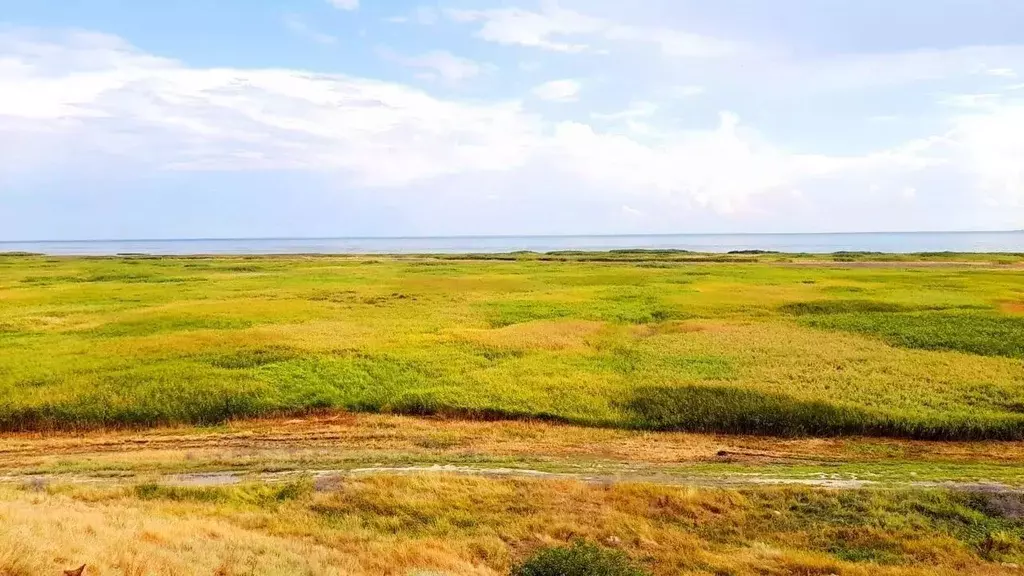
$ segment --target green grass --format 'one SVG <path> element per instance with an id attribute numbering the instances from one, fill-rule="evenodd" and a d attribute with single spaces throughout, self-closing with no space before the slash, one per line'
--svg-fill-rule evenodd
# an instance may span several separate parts
<path id="1" fill-rule="evenodd" d="M 539 551 L 511 569 L 511 576 L 650 576 L 650 572 L 636 566 L 626 554 L 620 551 L 608 549 L 580 540 L 569 546 L 551 547 Z"/>
<path id="2" fill-rule="evenodd" d="M 860 435 L 865 436 L 905 436 L 922 439 L 1017 439 L 1021 437 L 1022 420 L 1015 416 L 974 420 L 968 417 L 920 416 L 913 419 L 821 400 L 807 401 L 787 396 L 729 387 L 692 386 L 675 388 L 637 388 L 624 406 L 633 417 L 632 426 L 644 429 L 802 436 Z"/>
<path id="3" fill-rule="evenodd" d="M 947 350 L 987 356 L 1004 356 L 1014 358 L 1024 358 L 1024 316 L 1010 317 L 993 313 L 941 312 L 891 313 L 873 311 L 854 314 L 846 313 L 811 317 L 804 320 L 806 325 L 818 328 L 849 331 L 877 337 L 894 346 L 931 350 Z"/>
<path id="4" fill-rule="evenodd" d="M 137 484 L 133 488 L 133 495 L 140 500 L 149 501 L 234 504 L 240 506 L 250 505 L 265 509 L 273 505 L 305 498 L 314 491 L 313 482 L 302 480 L 279 484 L 250 484 L 240 487 L 207 487 L 175 486 L 152 483 Z"/>
<path id="5" fill-rule="evenodd" d="M 784 435 L 868 435 L 957 439 L 1024 439 L 1024 269 L 1021 255 L 839 255 L 841 264 L 832 256 L 624 251 L 620 252 L 421 257 L 52 258 L 22 255 L 0 257 L 0 431 L 223 422 L 227 419 L 328 410 L 376 411 L 474 418 L 542 418 L 599 426 Z M 929 267 L 900 264 L 927 259 Z"/>

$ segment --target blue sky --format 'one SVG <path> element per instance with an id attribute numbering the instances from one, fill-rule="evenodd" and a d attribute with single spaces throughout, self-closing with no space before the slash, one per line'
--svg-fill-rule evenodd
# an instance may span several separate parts
<path id="1" fill-rule="evenodd" d="M 120 0 L 0 0 L 0 240 L 126 238 L 925 230 L 1024 228 L 1024 33 L 1024 3 L 1014 0 L 437 0 L 246 0 L 143 2 Z"/>

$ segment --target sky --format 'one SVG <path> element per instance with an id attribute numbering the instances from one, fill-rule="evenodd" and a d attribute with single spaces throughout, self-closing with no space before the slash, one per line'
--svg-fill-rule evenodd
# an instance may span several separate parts
<path id="1" fill-rule="evenodd" d="M 0 240 L 891 231 L 1024 229 L 1024 2 L 1013 0 L 338 0 L 178 0 L 170 3 L 120 0 L 0 0 Z"/>

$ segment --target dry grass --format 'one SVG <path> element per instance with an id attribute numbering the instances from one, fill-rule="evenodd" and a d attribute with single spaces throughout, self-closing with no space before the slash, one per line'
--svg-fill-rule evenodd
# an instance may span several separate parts
<path id="1" fill-rule="evenodd" d="M 590 321 L 539 321 L 493 329 L 455 329 L 450 332 L 455 339 L 473 343 L 501 351 L 512 351 L 525 352 L 531 350 L 563 350 L 584 351 L 590 348 L 600 334 L 607 329 L 603 323 Z"/>
<path id="2" fill-rule="evenodd" d="M 1024 302 L 1005 302 L 1000 307 L 1002 311 L 1011 314 L 1024 314 Z"/>
<path id="3" fill-rule="evenodd" d="M 43 491 L 0 490 L 0 574 L 7 576 L 46 574 L 87 562 L 93 575 L 327 574 L 406 575 L 427 572 L 454 575 L 497 575 L 538 547 L 582 538 L 620 547 L 659 575 L 840 575 L 1013 574 L 1004 564 L 1021 559 L 1020 521 L 984 512 L 984 501 L 971 496 L 939 493 L 829 492 L 785 489 L 733 491 L 685 489 L 633 484 L 599 486 L 568 482 L 441 477 L 355 478 L 327 491 L 313 491 L 310 485 L 276 488 L 257 486 L 184 490 L 145 486 L 138 489 L 52 487 Z M 989 540 L 1011 538 L 994 549 Z M 976 527 L 965 531 L 963 521 Z"/>

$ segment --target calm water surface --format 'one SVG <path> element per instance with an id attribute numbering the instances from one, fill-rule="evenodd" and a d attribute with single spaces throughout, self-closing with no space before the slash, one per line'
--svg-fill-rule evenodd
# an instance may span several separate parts
<path id="1" fill-rule="evenodd" d="M 497 253 L 526 250 L 541 252 L 561 250 L 677 249 L 707 252 L 727 252 L 735 250 L 769 250 L 785 252 L 829 253 L 839 251 L 870 251 L 898 253 L 952 251 L 959 252 L 1024 252 L 1024 231 L 1005 232 L 879 233 L 799 234 L 693 234 L 665 235 L 456 237 L 281 239 L 204 239 L 0 242 L 0 252 L 29 252 L 56 255 L 111 255 L 133 253 L 161 255 L 228 254 L 290 254 L 311 253 L 324 254 L 383 253 Z"/>

